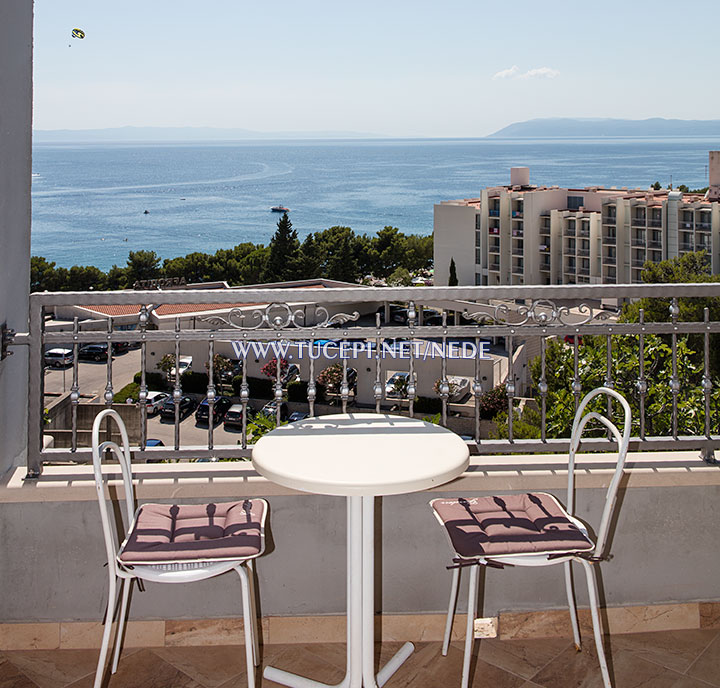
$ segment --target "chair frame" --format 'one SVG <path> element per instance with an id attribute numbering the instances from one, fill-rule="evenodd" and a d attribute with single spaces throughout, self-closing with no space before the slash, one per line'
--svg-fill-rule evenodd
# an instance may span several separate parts
<path id="1" fill-rule="evenodd" d="M 130 588 L 134 580 L 164 583 L 183 583 L 204 580 L 234 570 L 240 577 L 248 683 L 248 688 L 255 687 L 255 667 L 260 664 L 255 593 L 255 576 L 254 559 L 263 554 L 265 547 L 265 520 L 267 513 L 267 504 L 264 499 L 263 519 L 260 525 L 261 545 L 257 555 L 245 558 L 202 560 L 177 560 L 171 563 L 135 564 L 124 564 L 119 558 L 134 528 L 139 511 L 136 507 L 127 430 L 119 414 L 111 409 L 105 409 L 95 417 L 92 432 L 92 447 L 93 467 L 108 565 L 109 587 L 108 601 L 100 653 L 93 688 L 100 688 L 104 675 L 113 619 L 119 605 L 119 617 L 111 669 L 113 675 L 117 670 L 127 616 Z M 109 503 L 111 499 L 106 493 L 106 485 L 102 473 L 102 456 L 107 450 L 113 453 L 121 468 L 128 526 L 125 530 L 120 519 L 112 518 L 115 528 L 111 526 Z M 112 418 L 120 430 L 122 448 L 114 441 L 99 442 L 101 423 L 106 418 Z M 118 606 L 118 581 L 122 581 L 122 599 Z M 118 548 L 117 533 L 122 532 L 123 541 Z"/>
<path id="2" fill-rule="evenodd" d="M 565 571 L 565 582 L 574 640 L 576 649 L 581 651 L 581 641 L 572 581 L 572 561 L 582 565 L 586 576 L 595 642 L 605 688 L 612 688 L 609 672 L 603 646 L 603 630 L 598 608 L 598 598 L 595 565 L 608 558 L 605 550 L 612 517 L 617 499 L 617 494 L 627 456 L 631 430 L 631 411 L 627 400 L 615 390 L 605 387 L 600 387 L 593 390 L 584 397 L 579 405 L 574 418 L 569 451 L 567 505 L 566 512 L 570 519 L 592 543 L 586 525 L 574 516 L 575 458 L 585 427 L 590 420 L 597 420 L 611 432 L 618 445 L 618 458 L 615 470 L 607 490 L 605 502 L 595 544 L 591 551 L 579 553 L 569 551 L 529 553 L 471 558 L 457 557 L 459 564 L 454 568 L 442 650 L 444 657 L 448 652 L 459 584 L 461 568 L 470 567 L 467 620 L 461 688 L 467 688 L 469 682 L 470 664 L 474 634 L 474 623 L 477 604 L 479 566 L 519 566 L 536 567 L 563 564 Z M 600 395 L 605 395 L 620 402 L 624 411 L 624 425 L 622 434 L 611 420 L 595 412 L 584 413 L 589 401 Z M 435 511 L 433 512 L 447 534 L 445 525 Z"/>

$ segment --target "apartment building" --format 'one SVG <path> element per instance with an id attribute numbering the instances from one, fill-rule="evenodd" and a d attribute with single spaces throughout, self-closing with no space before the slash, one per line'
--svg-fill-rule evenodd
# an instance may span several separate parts
<path id="1" fill-rule="evenodd" d="M 435 283 L 444 286 L 448 281 L 450 263 L 454 260 L 460 285 L 638 283 L 645 262 L 658 262 L 694 251 L 706 250 L 710 256 L 712 272 L 720 273 L 720 150 L 710 153 L 710 189 L 703 195 L 666 190 L 588 187 L 578 189 L 530 185 L 529 168 L 523 167 L 511 168 L 510 185 L 485 188 L 477 198 L 441 202 L 434 207 L 434 237 Z"/>

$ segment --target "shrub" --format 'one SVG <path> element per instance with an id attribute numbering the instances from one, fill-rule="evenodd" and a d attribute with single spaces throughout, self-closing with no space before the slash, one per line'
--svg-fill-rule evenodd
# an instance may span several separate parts
<path id="1" fill-rule="evenodd" d="M 276 379 L 278 362 L 277 358 L 273 358 L 263 366 L 261 370 L 262 374 L 272 379 Z M 281 377 L 286 374 L 289 366 L 288 359 L 280 358 L 280 369 Z"/>
<path id="2" fill-rule="evenodd" d="M 289 383 L 287 389 L 288 397 L 288 401 L 304 403 L 307 402 L 307 393 L 308 381 L 300 380 L 296 380 Z M 325 400 L 325 386 L 316 382 L 316 396 L 315 401 L 322 404 Z"/>
<path id="3" fill-rule="evenodd" d="M 442 401 L 440 398 L 419 396 L 414 400 L 414 411 L 418 413 L 423 413 L 436 414 L 441 412 L 442 408 Z"/>
<path id="4" fill-rule="evenodd" d="M 114 395 L 113 400 L 114 403 L 125 403 L 128 398 L 132 398 L 133 400 L 137 401 L 139 397 L 139 391 L 140 387 L 137 382 L 133 382 L 126 385 Z"/>
<path id="5" fill-rule="evenodd" d="M 505 384 L 501 384 L 492 389 L 482 394 L 479 399 L 479 404 L 480 418 L 486 420 L 491 420 L 499 413 L 503 411 L 507 411 L 508 400 L 506 391 Z"/>
<path id="6" fill-rule="evenodd" d="M 189 393 L 206 394 L 209 381 L 207 373 L 199 373 L 191 371 L 185 371 L 181 376 L 180 380 L 182 389 L 184 393 Z"/>
<path id="7" fill-rule="evenodd" d="M 163 373 L 153 372 L 146 372 L 146 385 L 149 391 L 165 391 L 169 388 L 167 378 Z M 140 384 L 141 380 L 141 372 L 137 372 L 133 379 L 134 383 Z"/>
<path id="8" fill-rule="evenodd" d="M 317 377 L 317 382 L 329 391 L 338 392 L 343 378 L 343 366 L 339 363 L 334 363 L 321 371 L 321 372 Z"/>

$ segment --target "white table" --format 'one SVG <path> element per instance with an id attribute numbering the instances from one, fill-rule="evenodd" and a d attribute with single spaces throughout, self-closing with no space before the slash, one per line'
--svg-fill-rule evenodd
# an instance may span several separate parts
<path id="1" fill-rule="evenodd" d="M 317 494 L 348 497 L 347 672 L 339 688 L 378 688 L 386 682 L 415 649 L 412 643 L 406 643 L 375 677 L 374 670 L 374 497 L 419 491 L 440 485 L 457 477 L 467 469 L 469 458 L 468 447 L 459 436 L 444 428 L 419 420 L 386 414 L 338 414 L 309 419 L 279 427 L 260 439 L 251 452 L 256 471 L 270 480 L 286 487 Z M 271 667 L 265 667 L 263 677 L 292 688 L 316 688 L 325 684 Z"/>

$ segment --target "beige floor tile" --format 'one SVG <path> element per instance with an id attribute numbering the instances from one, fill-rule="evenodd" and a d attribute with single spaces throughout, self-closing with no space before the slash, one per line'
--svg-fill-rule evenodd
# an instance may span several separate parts
<path id="1" fill-rule="evenodd" d="M 672 685 L 672 688 L 711 688 L 711 684 L 705 683 L 707 682 L 697 680 L 688 676 L 682 676 L 676 683 Z"/>
<path id="2" fill-rule="evenodd" d="M 0 659 L 0 688 L 37 688 L 37 685 L 23 674 L 13 665 L 8 660 Z"/>
<path id="3" fill-rule="evenodd" d="M 571 646 L 531 679 L 544 688 L 603 688 L 603 682 L 597 657 L 593 649 L 586 648 L 579 653 Z M 620 650 L 612 653 L 610 663 L 614 683 L 617 688 L 671 688 L 681 678 L 681 674 L 638 657 L 627 651 Z"/>
<path id="4" fill-rule="evenodd" d="M 516 640 L 505 640 L 489 639 L 477 641 L 477 656 L 481 659 L 500 668 L 528 679 L 536 674 L 553 659 L 569 646 L 568 639 L 548 639 Z"/>
<path id="5" fill-rule="evenodd" d="M 117 673 L 113 675 L 106 674 L 104 688 L 204 688 L 203 686 L 156 655 L 152 650 L 142 650 L 131 655 L 120 662 Z M 92 688 L 95 675 L 91 674 L 79 680 L 66 686 L 66 688 Z"/>
<path id="6" fill-rule="evenodd" d="M 5 653 L 5 658 L 41 688 L 63 688 L 68 684 L 96 670 L 98 655 L 96 650 L 30 650 L 28 651 L 14 651 Z"/>
<path id="7" fill-rule="evenodd" d="M 165 624 L 165 646 L 187 646 L 216 645 L 223 646 L 244 644 L 243 622 L 241 618 L 229 618 L 225 619 L 187 620 L 168 620 Z M 259 631 L 267 642 L 267 629 L 268 619 L 264 618 L 259 625 Z"/>
<path id="8" fill-rule="evenodd" d="M 718 635 L 685 673 L 689 676 L 704 681 L 714 686 L 720 686 L 720 635 Z"/>
<path id="9" fill-rule="evenodd" d="M 207 688 L 215 688 L 241 674 L 246 676 L 245 647 L 237 645 L 229 646 L 194 647 L 167 647 L 154 650 L 157 655 L 176 668 Z"/>
<path id="10" fill-rule="evenodd" d="M 48 623 L 2 623 L 0 627 L 0 650 L 50 650 L 60 648 L 60 624 Z"/>
<path id="11" fill-rule="evenodd" d="M 619 635 L 613 636 L 612 647 L 626 650 L 635 655 L 679 672 L 683 674 L 718 635 L 718 631 L 712 630 L 687 630 L 680 633 L 673 631 Z"/>

